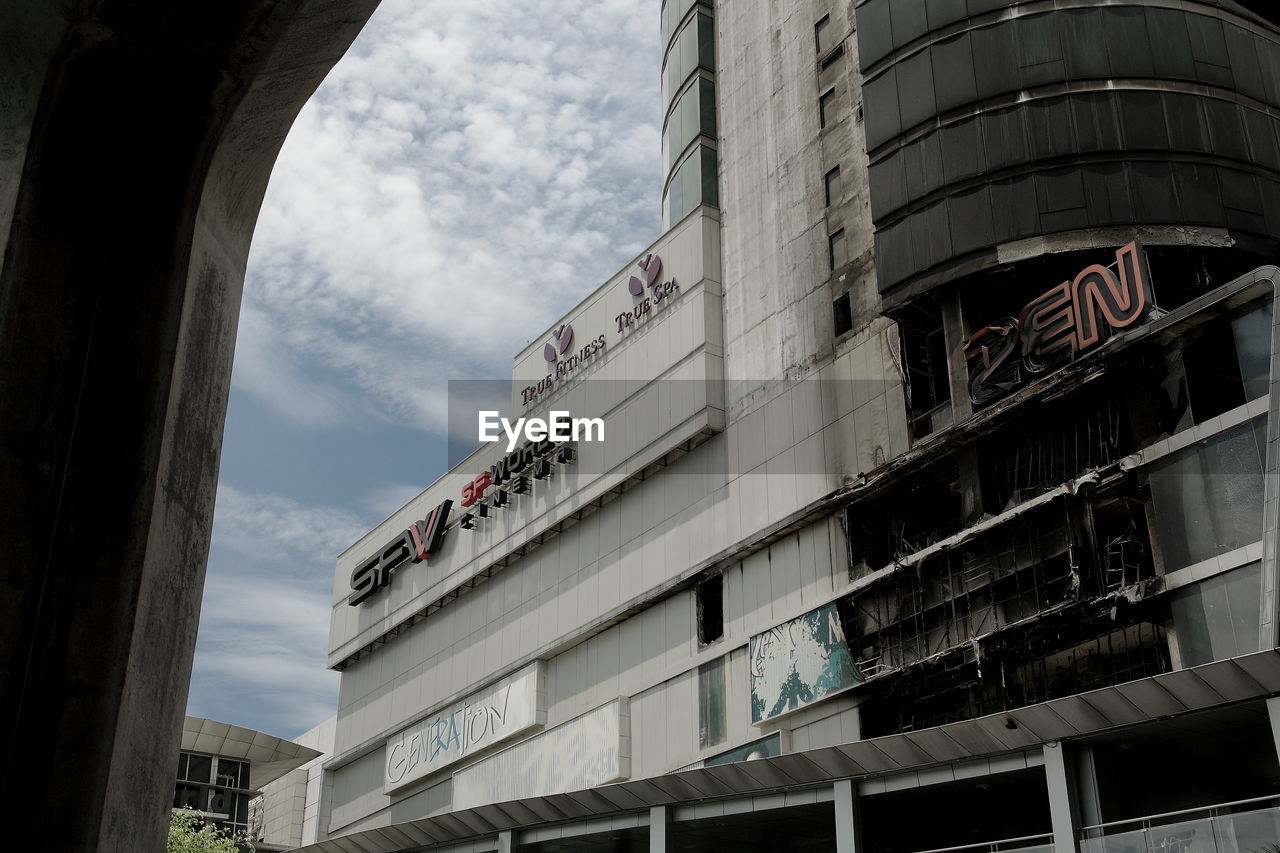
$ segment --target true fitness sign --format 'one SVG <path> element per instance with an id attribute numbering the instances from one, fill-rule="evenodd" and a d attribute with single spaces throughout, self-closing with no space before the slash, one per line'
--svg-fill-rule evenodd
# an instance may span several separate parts
<path id="1" fill-rule="evenodd" d="M 544 345 L 543 356 L 549 367 L 549 372 L 540 380 L 521 389 L 522 404 L 528 406 L 551 390 L 590 360 L 605 351 L 607 342 L 605 333 L 599 334 L 580 347 L 574 348 L 575 332 L 572 324 L 566 323 L 552 332 L 551 340 Z M 680 292 L 680 287 L 674 278 L 662 281 L 663 264 L 660 255 L 651 253 L 637 263 L 645 277 L 631 275 L 626 288 L 631 296 L 641 301 L 633 303 L 630 309 L 621 311 L 615 318 L 618 334 L 622 335 L 645 321 Z"/>

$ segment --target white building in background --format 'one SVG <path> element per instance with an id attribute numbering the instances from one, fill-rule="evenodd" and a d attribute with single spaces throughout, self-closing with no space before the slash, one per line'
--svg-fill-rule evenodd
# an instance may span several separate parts
<path id="1" fill-rule="evenodd" d="M 880 851 L 1142 849 L 1210 853 L 1280 844 L 1280 781 L 1275 530 L 1280 526 L 1280 429 L 1271 385 L 1280 375 L 1273 321 L 1280 187 L 1280 38 L 1266 4 L 879 0 L 738 3 L 668 0 L 663 7 L 663 235 L 514 357 L 510 415 L 544 416 L 553 409 L 605 421 L 605 441 L 480 448 L 337 558 L 328 664 L 342 673 L 332 757 L 325 761 L 315 851 L 707 849 Z M 528 338 L 516 319 L 494 337 Z"/>
<path id="2" fill-rule="evenodd" d="M 318 841 L 319 814 L 323 762 L 333 754 L 336 723 L 336 717 L 331 717 L 294 739 L 294 743 L 318 753 L 305 763 L 264 786 L 260 795 L 250 803 L 249 833 L 258 850 L 289 850 Z"/>

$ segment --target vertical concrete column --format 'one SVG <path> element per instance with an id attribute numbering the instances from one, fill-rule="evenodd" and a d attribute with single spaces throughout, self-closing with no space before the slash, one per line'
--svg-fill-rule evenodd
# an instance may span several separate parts
<path id="1" fill-rule="evenodd" d="M 1053 842 L 1056 853 L 1075 853 L 1078 847 L 1077 840 L 1079 825 L 1077 800 L 1073 784 L 1073 774 L 1068 765 L 1068 747 L 1059 742 L 1051 742 L 1043 747 L 1045 773 L 1049 800 Z"/>
<path id="2" fill-rule="evenodd" d="M 973 414 L 973 405 L 969 396 L 969 374 L 963 351 L 970 332 L 966 327 L 961 308 L 958 292 L 953 290 L 943 296 L 941 307 L 942 311 L 944 338 L 947 350 L 952 411 L 954 423 L 962 422 Z"/>
<path id="3" fill-rule="evenodd" d="M 858 853 L 859 846 L 857 812 L 857 799 L 853 780 L 839 780 L 834 783 L 834 796 L 836 847 L 836 853 Z"/>
<path id="4" fill-rule="evenodd" d="M 497 853 L 513 853 L 515 845 L 515 835 L 513 831 L 504 831 L 497 834 Z"/>
<path id="5" fill-rule="evenodd" d="M 670 818 L 670 809 L 665 806 L 655 806 L 650 808 L 649 835 L 649 853 L 663 853 L 667 850 Z"/>
<path id="6" fill-rule="evenodd" d="M 273 162 L 294 117 L 372 12 L 377 0 L 199 0 L 163 6 L 119 0 L 0 3 L 0 348 L 0 540 L 6 552 L 0 574 L 0 801 L 50 853 L 147 853 L 163 850 L 202 592 L 235 336 L 249 241 Z"/>

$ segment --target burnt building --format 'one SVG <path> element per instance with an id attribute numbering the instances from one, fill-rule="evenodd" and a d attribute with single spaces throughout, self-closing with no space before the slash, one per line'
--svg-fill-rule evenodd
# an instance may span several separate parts
<path id="1" fill-rule="evenodd" d="M 667 0 L 661 14 L 665 233 L 515 356 L 513 410 L 530 414 L 561 406 L 612 424 L 609 441 L 511 455 L 483 446 L 337 559 L 329 663 L 343 673 L 333 756 L 326 762 L 317 851 L 682 849 L 1219 853 L 1280 845 L 1280 657 L 1276 627 L 1277 456 L 1275 295 L 1280 202 L 1280 27 L 1268 5 L 1219 2 L 900 0 L 720 4 Z"/>

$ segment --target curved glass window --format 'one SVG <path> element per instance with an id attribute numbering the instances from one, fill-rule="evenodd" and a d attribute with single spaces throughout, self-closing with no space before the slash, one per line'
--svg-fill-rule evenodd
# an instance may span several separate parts
<path id="1" fill-rule="evenodd" d="M 717 151 L 707 146 L 701 146 L 677 168 L 667 188 L 664 199 L 663 222 L 664 228 L 678 221 L 702 203 L 718 207 L 717 164 Z"/>
<path id="2" fill-rule="evenodd" d="M 710 16 L 700 13 L 690 20 L 674 41 L 668 54 L 663 79 L 663 92 L 665 97 L 672 92 L 692 73 L 695 68 L 702 67 L 714 73 L 715 67 L 714 44 L 714 25 Z"/>
<path id="3" fill-rule="evenodd" d="M 661 44 L 665 47 L 672 33 L 692 6 L 699 2 L 706 6 L 713 6 L 712 0 L 669 0 L 664 5 L 661 12 Z"/>
<path id="4" fill-rule="evenodd" d="M 680 96 L 668 119 L 663 138 L 664 164 L 669 169 L 693 140 L 700 135 L 716 138 L 715 91 L 714 83 L 705 78 L 700 78 Z"/>

